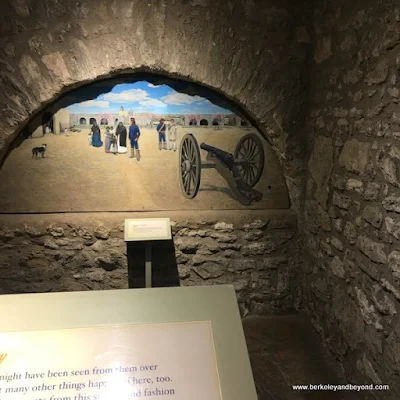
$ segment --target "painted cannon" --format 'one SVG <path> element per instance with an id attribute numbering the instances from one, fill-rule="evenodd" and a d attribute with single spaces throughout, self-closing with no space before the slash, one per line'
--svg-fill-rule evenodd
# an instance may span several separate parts
<path id="1" fill-rule="evenodd" d="M 239 202 L 245 205 L 249 205 L 254 201 L 260 201 L 262 198 L 262 193 L 252 188 L 259 182 L 262 175 L 264 167 L 264 151 L 261 139 L 255 134 L 248 134 L 241 138 L 233 154 L 204 143 L 199 146 L 197 141 L 194 135 L 189 133 L 183 137 L 180 146 L 179 156 L 180 184 L 183 195 L 188 199 L 192 199 L 197 195 L 200 185 L 202 169 L 216 169 L 222 177 L 226 180 Z M 207 151 L 207 162 L 201 162 L 200 149 Z"/>

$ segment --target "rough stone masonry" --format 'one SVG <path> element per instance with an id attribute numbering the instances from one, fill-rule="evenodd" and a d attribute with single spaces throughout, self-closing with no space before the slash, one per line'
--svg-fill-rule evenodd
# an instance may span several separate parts
<path id="1" fill-rule="evenodd" d="M 301 268 L 295 215 L 282 211 L 277 216 L 235 224 L 211 220 L 196 222 L 172 222 L 177 270 L 181 286 L 224 284 L 233 284 L 237 292 L 242 315 L 267 315 L 292 312 L 299 307 L 301 293 L 298 285 Z M 0 294 L 63 291 L 102 290 L 128 288 L 128 269 L 127 246 L 124 240 L 123 225 L 114 223 L 102 224 L 52 223 L 44 225 L 39 223 L 4 226 L 0 231 Z"/>
<path id="2" fill-rule="evenodd" d="M 353 381 L 391 384 L 391 394 L 374 392 L 375 399 L 400 398 L 400 150 L 400 98 L 399 81 L 400 59 L 400 4 L 394 1 L 336 2 L 315 3 L 314 24 L 316 39 L 313 76 L 315 80 L 308 123 L 310 156 L 308 160 L 309 177 L 307 182 L 304 212 L 304 237 L 309 261 L 305 262 L 304 305 L 308 309 L 315 326 L 324 337 L 326 345 L 341 362 L 347 377 Z"/>

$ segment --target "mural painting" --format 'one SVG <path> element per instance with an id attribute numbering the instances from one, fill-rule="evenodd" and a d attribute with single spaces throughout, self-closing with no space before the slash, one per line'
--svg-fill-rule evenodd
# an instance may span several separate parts
<path id="1" fill-rule="evenodd" d="M 0 171 L 0 211 L 4 213 L 23 212 L 47 212 L 173 210 L 265 208 L 288 208 L 289 204 L 286 186 L 277 161 L 268 142 L 246 119 L 201 97 L 177 92 L 167 85 L 156 85 L 143 81 L 132 84 L 119 84 L 110 91 L 90 100 L 71 102 L 68 107 L 60 109 L 53 115 L 46 112 L 41 119 L 42 123 L 25 131 L 25 138 L 11 152 Z"/>

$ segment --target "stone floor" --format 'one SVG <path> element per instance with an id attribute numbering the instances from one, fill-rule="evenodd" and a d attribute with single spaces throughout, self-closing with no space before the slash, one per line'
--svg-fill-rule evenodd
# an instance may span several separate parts
<path id="1" fill-rule="evenodd" d="M 286 317 L 250 318 L 244 319 L 244 329 L 257 388 L 259 400 L 331 400 L 354 400 L 371 398 L 366 393 L 317 391 L 311 392 L 301 391 L 293 391 L 290 385 L 319 384 L 348 384 L 338 377 L 320 346 L 318 337 L 307 319 L 301 316 L 288 316 Z"/>

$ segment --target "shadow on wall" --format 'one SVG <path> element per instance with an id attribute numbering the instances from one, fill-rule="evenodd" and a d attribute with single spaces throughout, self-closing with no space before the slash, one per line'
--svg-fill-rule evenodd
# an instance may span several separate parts
<path id="1" fill-rule="evenodd" d="M 167 287 L 180 286 L 180 282 L 178 270 L 178 266 L 175 254 L 175 248 L 174 239 L 166 241 L 152 242 L 152 287 Z M 128 267 L 128 272 L 129 288 L 145 288 L 145 252 L 146 242 L 128 242 L 127 245 Z"/>

